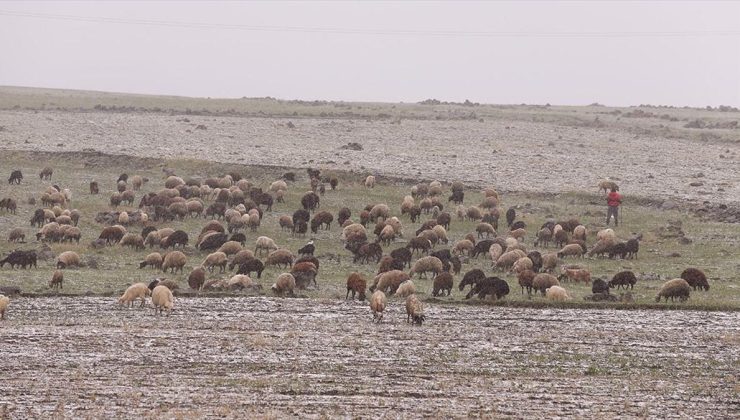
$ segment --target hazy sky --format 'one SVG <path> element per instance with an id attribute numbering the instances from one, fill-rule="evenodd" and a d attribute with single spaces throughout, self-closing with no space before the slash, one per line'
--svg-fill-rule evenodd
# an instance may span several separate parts
<path id="1" fill-rule="evenodd" d="M 699 106 L 724 104 L 740 106 L 740 2 L 464 2 L 89 2 L 22 2 L 0 2 L 0 84 L 210 97 L 256 97 L 413 102 L 429 98 L 497 103 L 525 103 L 634 105 L 643 103 Z"/>

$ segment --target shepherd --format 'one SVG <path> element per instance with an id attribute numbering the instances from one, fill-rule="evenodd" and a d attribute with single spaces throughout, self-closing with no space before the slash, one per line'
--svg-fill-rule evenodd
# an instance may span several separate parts
<path id="1" fill-rule="evenodd" d="M 609 193 L 606 198 L 608 207 L 606 219 L 606 225 L 608 226 L 612 215 L 614 218 L 614 223 L 615 227 L 618 226 L 618 208 L 622 201 L 622 196 L 617 192 L 617 188 L 612 187 Z"/>

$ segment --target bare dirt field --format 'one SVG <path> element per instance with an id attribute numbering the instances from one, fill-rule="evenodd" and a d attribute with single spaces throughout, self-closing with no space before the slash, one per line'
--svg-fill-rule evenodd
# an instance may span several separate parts
<path id="1" fill-rule="evenodd" d="M 740 339 L 737 329 L 738 313 L 679 311 L 546 310 L 436 305 L 429 309 L 429 322 L 422 327 L 406 325 L 400 302 L 392 301 L 382 324 L 374 325 L 366 304 L 328 300 L 252 298 L 179 299 L 173 316 L 153 318 L 150 309 L 121 309 L 109 298 L 22 298 L 14 301 L 12 319 L 0 325 L 3 359 L 3 379 L 0 383 L 0 415 L 13 418 L 66 417 L 166 417 L 170 418 L 217 417 L 443 417 L 698 418 L 736 418 L 740 413 L 738 370 Z"/>

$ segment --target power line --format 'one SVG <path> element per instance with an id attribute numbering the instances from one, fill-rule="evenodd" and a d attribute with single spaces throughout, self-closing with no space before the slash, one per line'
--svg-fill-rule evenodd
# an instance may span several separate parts
<path id="1" fill-rule="evenodd" d="M 264 32 L 305 33 L 362 35 L 390 35 L 413 36 L 450 37 L 532 38 L 640 38 L 677 37 L 740 36 L 740 30 L 682 31 L 613 31 L 581 32 L 531 31 L 527 32 L 505 31 L 470 31 L 448 30 L 405 30 L 358 29 L 327 27 L 280 26 L 249 25 L 220 23 L 191 22 L 107 17 L 95 17 L 0 10 L 0 16 L 89 23 L 150 26 L 195 29 L 217 29 Z"/>

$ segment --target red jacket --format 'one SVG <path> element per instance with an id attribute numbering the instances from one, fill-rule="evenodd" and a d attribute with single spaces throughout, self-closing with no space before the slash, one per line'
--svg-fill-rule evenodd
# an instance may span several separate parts
<path id="1" fill-rule="evenodd" d="M 608 206 L 612 207 L 616 207 L 620 205 L 622 197 L 621 196 L 618 192 L 610 192 L 607 197 L 607 202 Z"/>

